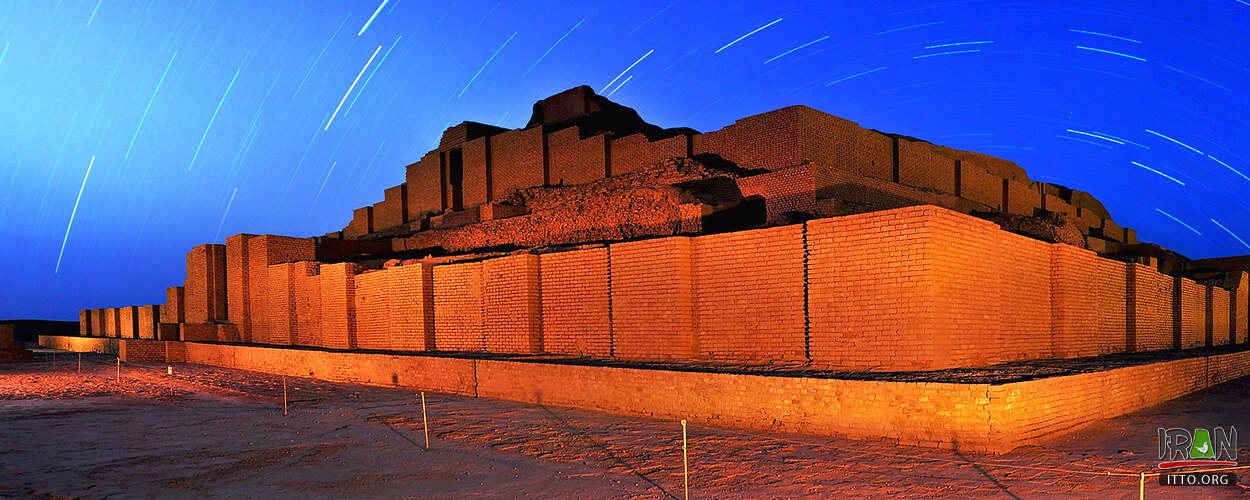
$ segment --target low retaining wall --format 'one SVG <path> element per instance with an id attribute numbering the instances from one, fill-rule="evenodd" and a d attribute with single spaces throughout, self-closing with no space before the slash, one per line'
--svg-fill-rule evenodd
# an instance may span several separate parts
<path id="1" fill-rule="evenodd" d="M 1038 444 L 1104 419 L 1121 415 L 1250 374 L 1250 351 L 1145 364 L 1102 371 L 998 384 L 880 381 L 716 373 L 578 365 L 546 362 L 348 352 L 187 342 L 181 346 L 187 362 L 340 382 L 391 386 L 533 403 L 587 408 L 621 414 L 661 418 L 682 418 L 704 424 L 785 432 L 873 439 L 885 438 L 912 445 L 1004 452 L 1021 445 Z M 89 342 L 75 342 L 73 337 L 40 337 L 41 346 L 93 348 Z M 153 342 L 125 339 L 121 342 Z"/>
<path id="2" fill-rule="evenodd" d="M 90 352 L 116 355 L 118 352 L 120 339 L 116 338 L 84 337 L 39 335 L 38 340 L 39 345 L 43 347 L 74 352 Z"/>

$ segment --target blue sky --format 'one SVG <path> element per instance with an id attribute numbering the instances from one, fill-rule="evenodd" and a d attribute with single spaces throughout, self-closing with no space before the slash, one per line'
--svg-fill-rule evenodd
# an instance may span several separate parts
<path id="1" fill-rule="evenodd" d="M 1197 258 L 1250 252 L 1250 100 L 1246 93 L 1250 74 L 1250 3 L 1240 0 L 1184 2 L 962 1 L 922 2 L 520 2 L 119 0 L 0 0 L 0 233 L 0 318 L 34 317 L 74 319 L 79 308 L 163 302 L 163 288 L 183 281 L 185 251 L 239 232 L 317 235 L 342 228 L 353 208 L 372 203 L 403 178 L 403 168 L 433 146 L 444 127 L 464 120 L 523 127 L 534 100 L 584 83 L 661 125 L 713 130 L 743 116 L 800 103 L 879 129 L 1008 158 L 1026 167 L 1033 178 L 1090 191 L 1104 201 L 1119 223 L 1138 229 L 1140 237 Z"/>

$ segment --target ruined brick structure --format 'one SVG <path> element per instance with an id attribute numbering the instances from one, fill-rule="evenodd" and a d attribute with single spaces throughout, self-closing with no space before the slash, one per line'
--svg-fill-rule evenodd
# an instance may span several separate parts
<path id="1" fill-rule="evenodd" d="M 0 324 L 0 362 L 21 361 L 31 360 L 34 354 L 22 344 L 15 340 L 14 326 L 10 324 Z"/>
<path id="2" fill-rule="evenodd" d="M 437 148 L 406 168 L 405 183 L 384 190 L 382 202 L 356 210 L 344 230 L 313 238 L 241 234 L 188 253 L 186 283 L 168 289 L 164 305 L 84 310 L 79 316 L 83 336 L 316 347 L 336 351 L 469 352 L 670 364 L 797 367 L 841 371 L 906 371 L 980 367 L 1013 361 L 1246 344 L 1250 306 L 1250 257 L 1194 261 L 1137 240 L 1090 194 L 1032 180 L 1010 161 L 871 130 L 807 107 L 793 106 L 753 116 L 708 133 L 649 125 L 633 111 L 579 87 L 538 102 L 528 126 L 514 131 L 468 121 L 445 131 Z M 158 343 L 135 343 L 143 359 L 159 357 Z"/>

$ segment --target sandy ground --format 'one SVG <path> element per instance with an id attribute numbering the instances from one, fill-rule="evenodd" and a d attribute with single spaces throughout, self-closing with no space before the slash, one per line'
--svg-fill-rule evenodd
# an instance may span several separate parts
<path id="1" fill-rule="evenodd" d="M 79 374 L 75 356 L 62 353 L 56 366 L 49 362 L 0 365 L 0 496 L 15 497 L 389 497 L 623 497 L 678 498 L 683 497 L 681 427 L 676 421 L 614 416 L 583 410 L 428 393 L 430 449 L 425 447 L 419 394 L 408 391 L 289 378 L 290 416 L 282 413 L 282 378 L 269 375 L 194 365 L 174 365 L 175 375 L 167 375 L 164 365 L 123 365 L 121 381 L 116 380 L 115 358 L 88 354 Z M 925 449 L 885 443 L 691 426 L 689 430 L 690 492 L 691 498 L 874 497 L 1065 497 L 1137 498 L 1137 477 L 1106 476 L 1107 471 L 1137 473 L 1155 466 L 1157 428 L 1233 425 L 1250 429 L 1250 377 L 1088 428 L 1043 447 L 1026 447 L 1004 455 Z M 1250 470 L 1241 470 L 1242 485 L 1219 488 L 1164 488 L 1148 479 L 1147 498 L 1230 498 L 1250 495 Z M 1242 438 L 1242 461 L 1250 459 L 1249 438 Z"/>

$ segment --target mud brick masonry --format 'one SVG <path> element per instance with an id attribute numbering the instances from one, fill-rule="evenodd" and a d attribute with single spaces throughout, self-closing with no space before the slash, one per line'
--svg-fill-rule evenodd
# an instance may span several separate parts
<path id="1" fill-rule="evenodd" d="M 190 250 L 185 283 L 167 289 L 166 304 L 83 310 L 79 339 L 46 337 L 46 342 L 81 350 L 110 350 L 136 360 L 200 362 L 260 370 L 661 415 L 726 415 L 730 425 L 769 426 L 718 385 L 734 384 L 748 399 L 792 414 L 778 423 L 783 430 L 898 439 L 919 444 L 1004 449 L 1247 373 L 1250 356 L 1233 347 L 1246 344 L 1250 302 L 1250 256 L 1194 261 L 1137 238 L 1088 193 L 1030 180 L 1024 170 L 1010 161 L 875 131 L 800 105 L 745 118 L 709 134 L 650 125 L 631 110 L 580 86 L 537 102 L 528 127 L 514 131 L 468 121 L 445 131 L 438 147 L 407 167 L 403 183 L 385 190 L 382 202 L 355 210 L 344 230 L 312 238 L 242 234 Z M 719 373 L 716 368 L 799 369 L 824 373 L 921 371 L 990 366 L 1008 362 L 1224 346 L 1234 353 L 1007 385 L 883 382 Z M 925 413 L 932 421 L 891 430 L 846 416 L 858 401 L 886 415 Z M 1063 399 L 1091 387 L 1110 388 L 1108 410 L 1100 414 Z M 662 401 L 685 391 L 713 394 L 689 397 L 684 409 Z M 1158 387 L 1131 383 L 1160 374 L 1178 377 Z M 542 359 L 579 360 L 580 364 L 542 363 Z M 464 353 L 507 355 L 508 361 Z M 649 395 L 643 387 L 670 385 Z"/>

